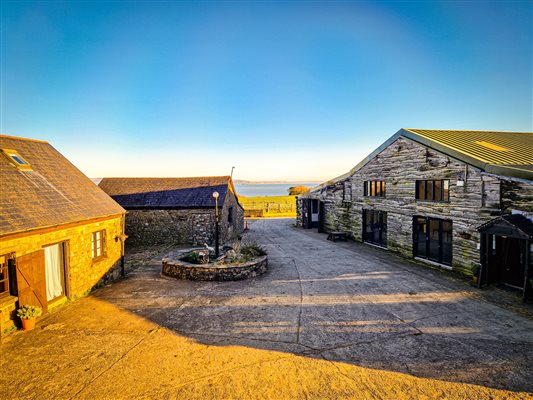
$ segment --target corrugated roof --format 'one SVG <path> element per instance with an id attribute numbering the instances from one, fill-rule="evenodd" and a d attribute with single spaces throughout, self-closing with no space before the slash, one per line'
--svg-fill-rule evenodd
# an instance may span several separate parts
<path id="1" fill-rule="evenodd" d="M 0 135 L 0 149 L 8 149 L 17 151 L 30 165 L 32 169 L 20 169 L 13 165 L 5 155 L 0 153 L 0 235 L 4 235 L 64 224 L 89 220 L 105 216 L 121 214 L 126 211 L 113 200 L 47 142 L 10 136 Z"/>
<path id="2" fill-rule="evenodd" d="M 215 201 L 212 195 L 215 190 L 219 193 L 219 206 L 223 205 L 231 180 L 230 176 L 219 176 L 217 177 L 193 177 L 171 178 L 103 178 L 99 185 L 102 189 L 126 209 L 143 208 L 215 208 Z"/>
<path id="3" fill-rule="evenodd" d="M 482 131 L 432 130 L 407 128 L 405 130 L 442 145 L 450 149 L 476 159 L 484 163 L 493 165 L 510 166 L 517 168 L 531 169 L 533 166 L 533 132 L 516 132 Z"/>
<path id="4" fill-rule="evenodd" d="M 400 137 L 405 137 L 478 168 L 483 171 L 499 175 L 529 180 L 533 180 L 533 132 L 478 131 L 454 130 L 435 130 L 408 128 L 402 128 L 348 172 L 321 184 L 312 189 L 310 193 L 316 192 L 328 186 L 341 181 L 354 174 Z"/>

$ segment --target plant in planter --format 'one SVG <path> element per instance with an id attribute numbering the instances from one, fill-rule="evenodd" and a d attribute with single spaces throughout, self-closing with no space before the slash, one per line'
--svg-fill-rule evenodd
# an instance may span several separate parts
<path id="1" fill-rule="evenodd" d="M 24 331 L 31 330 L 35 327 L 36 318 L 42 315 L 42 310 L 40 307 L 31 305 L 24 305 L 18 309 L 17 312 L 18 317 L 21 318 Z"/>

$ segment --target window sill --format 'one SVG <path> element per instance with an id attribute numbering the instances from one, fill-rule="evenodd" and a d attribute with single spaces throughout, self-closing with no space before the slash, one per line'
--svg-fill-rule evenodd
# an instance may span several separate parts
<path id="1" fill-rule="evenodd" d="M 420 203 L 431 203 L 446 204 L 450 204 L 451 202 L 449 200 L 447 201 L 445 201 L 429 200 L 415 199 L 415 202 Z"/>
<path id="2" fill-rule="evenodd" d="M 100 256 L 96 258 L 92 258 L 92 263 L 93 265 L 105 260 L 109 259 L 108 258 L 107 256 Z"/>

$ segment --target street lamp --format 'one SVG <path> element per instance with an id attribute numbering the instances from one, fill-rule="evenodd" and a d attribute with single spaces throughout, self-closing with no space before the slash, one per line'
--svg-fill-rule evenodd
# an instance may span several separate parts
<path id="1" fill-rule="evenodd" d="M 215 191 L 212 195 L 214 197 L 215 201 L 215 257 L 218 258 L 219 256 L 219 226 L 218 205 L 218 201 L 219 193 Z"/>

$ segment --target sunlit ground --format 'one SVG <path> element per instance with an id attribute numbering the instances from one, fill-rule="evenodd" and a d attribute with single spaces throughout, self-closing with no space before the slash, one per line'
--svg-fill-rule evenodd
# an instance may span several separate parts
<path id="1" fill-rule="evenodd" d="M 280 351 L 262 350 L 247 346 L 219 345 L 213 346 L 201 344 L 94 297 L 89 297 L 68 306 L 42 321 L 36 331 L 12 335 L 2 344 L 2 398 L 30 398 L 35 399 L 68 398 L 90 399 L 101 398 L 135 398 L 182 399 L 259 398 L 282 399 L 315 398 L 374 398 L 385 399 L 440 398 L 475 399 L 498 398 L 528 398 L 526 394 L 513 393 L 474 385 L 419 378 L 406 374 L 368 368 L 341 362 L 328 361 L 310 351 L 301 355 Z M 350 324 L 339 324 L 333 328 L 380 326 L 382 321 L 355 321 Z M 271 324 L 273 329 L 283 328 L 284 324 Z"/>
<path id="2" fill-rule="evenodd" d="M 477 290 L 436 272 L 408 265 L 386 252 L 352 244 L 336 244 L 326 241 L 324 235 L 314 235 L 293 229 L 287 220 L 260 220 L 253 223 L 249 235 L 265 246 L 269 252 L 270 270 L 266 275 L 246 281 L 232 282 L 201 282 L 179 281 L 159 276 L 160 264 L 149 251 L 130 257 L 135 266 L 126 279 L 94 292 L 90 296 L 62 307 L 41 319 L 35 331 L 14 333 L 3 340 L 1 351 L 0 399 L 129 399 L 133 398 L 168 399 L 304 399 L 308 398 L 403 399 L 448 399 L 531 398 L 526 392 L 532 387 L 533 321 L 477 297 Z"/>

